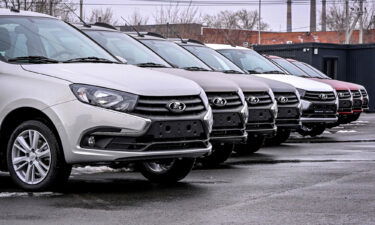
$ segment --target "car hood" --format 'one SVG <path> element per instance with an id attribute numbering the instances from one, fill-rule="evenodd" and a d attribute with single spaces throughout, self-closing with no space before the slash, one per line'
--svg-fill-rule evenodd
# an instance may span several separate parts
<path id="1" fill-rule="evenodd" d="M 346 83 L 344 82 L 338 81 L 336 80 L 326 79 L 312 78 L 308 78 L 315 81 L 324 83 L 329 85 L 336 90 L 349 90 L 351 85 L 344 84 Z"/>
<path id="2" fill-rule="evenodd" d="M 326 92 L 333 91 L 333 88 L 329 85 L 319 82 L 308 79 L 295 76 L 291 75 L 279 74 L 255 74 L 258 76 L 287 83 L 288 84 L 292 85 L 296 88 L 303 89 L 303 90 L 321 92 Z"/>
<path id="3" fill-rule="evenodd" d="M 294 86 L 284 82 L 282 82 L 275 80 L 269 79 L 262 77 L 251 75 L 248 76 L 253 80 L 259 81 L 265 83 L 271 88 L 274 93 L 280 93 L 282 92 L 287 93 L 296 92 L 296 88 Z"/>
<path id="4" fill-rule="evenodd" d="M 238 91 L 239 87 L 236 83 L 226 78 L 223 74 L 219 73 L 202 71 L 188 71 L 183 69 L 173 68 L 149 68 L 152 70 L 175 75 L 176 76 L 181 77 L 192 80 L 198 84 L 207 92 L 234 92 Z"/>
<path id="5" fill-rule="evenodd" d="M 234 82 L 239 85 L 243 92 L 263 92 L 268 91 L 271 89 L 269 85 L 257 79 L 250 75 L 244 74 L 228 74 L 220 73 L 228 79 L 232 80 Z"/>
<path id="6" fill-rule="evenodd" d="M 326 79 L 323 80 L 326 81 L 333 81 L 338 82 L 344 85 L 348 85 L 347 86 L 350 90 L 354 90 L 365 89 L 365 87 L 361 85 L 349 82 L 342 81 L 338 80 Z"/>
<path id="7" fill-rule="evenodd" d="M 104 87 L 132 93 L 139 95 L 154 96 L 168 96 L 191 95 L 197 95 L 201 93 L 202 89 L 195 82 L 185 79 L 156 71 L 152 71 L 134 66 L 123 64 L 112 64 L 80 63 L 76 63 L 74 64 L 70 64 L 22 65 L 23 69 L 27 71 L 45 75 L 69 81 L 69 82 L 76 83 L 86 84 Z"/>

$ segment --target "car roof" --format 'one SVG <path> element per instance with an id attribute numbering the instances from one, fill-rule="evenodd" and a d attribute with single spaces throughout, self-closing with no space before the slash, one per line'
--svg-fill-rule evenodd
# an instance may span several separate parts
<path id="1" fill-rule="evenodd" d="M 90 30 L 103 31 L 120 32 L 119 30 L 115 29 L 108 28 L 103 26 L 99 26 L 95 24 L 88 24 L 89 26 L 86 25 L 82 23 L 74 23 L 76 24 L 72 24 L 79 29 L 84 30 Z"/>
<path id="2" fill-rule="evenodd" d="M 220 50 L 226 49 L 230 49 L 245 50 L 251 50 L 251 49 L 239 46 L 235 46 L 224 44 L 206 44 L 207 46 L 216 50 L 222 49 Z"/>
<path id="3" fill-rule="evenodd" d="M 168 41 L 165 37 L 160 34 L 152 32 L 138 32 L 140 33 L 134 32 L 124 32 L 127 34 L 137 39 L 141 39 L 154 40 L 163 40 Z"/>
<path id="4" fill-rule="evenodd" d="M 40 13 L 33 12 L 29 11 L 25 11 L 21 10 L 20 11 L 8 9 L 1 8 L 3 9 L 0 9 L 0 16 L 21 16 L 38 17 L 53 18 L 58 19 L 55 17 L 53 17 L 49 15 Z"/>

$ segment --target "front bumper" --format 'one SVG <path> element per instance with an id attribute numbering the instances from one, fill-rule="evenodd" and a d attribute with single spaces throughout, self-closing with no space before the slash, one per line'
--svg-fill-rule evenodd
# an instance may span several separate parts
<path id="1" fill-rule="evenodd" d="M 249 134 L 253 134 L 270 135 L 275 134 L 277 130 L 276 121 L 276 111 L 270 108 L 249 108 L 249 115 L 248 122 L 246 125 L 246 130 Z"/>
<path id="2" fill-rule="evenodd" d="M 333 102 L 329 103 L 329 102 L 325 103 L 317 102 L 312 102 L 304 100 L 301 100 L 302 106 L 302 110 L 301 123 L 303 124 L 324 123 L 334 123 L 338 121 L 337 105 Z"/>
<path id="3" fill-rule="evenodd" d="M 200 157 L 211 153 L 212 147 L 208 140 L 209 127 L 207 126 L 208 122 L 204 120 L 209 117 L 204 113 L 198 116 L 174 117 L 163 121 L 153 118 L 152 120 L 138 116 L 104 109 L 85 104 L 75 100 L 45 109 L 44 112 L 54 121 L 62 143 L 64 151 L 64 155 L 67 163 L 72 164 L 108 163 L 116 161 L 133 161 L 153 159 L 158 159 L 182 157 Z M 184 131 L 183 135 L 178 135 L 178 129 L 183 127 L 188 128 L 189 124 L 194 122 L 201 123 L 201 129 L 190 128 L 191 132 L 200 132 L 200 135 L 185 135 L 189 131 Z M 90 145 L 88 141 L 90 137 L 98 138 L 94 145 Z M 181 122 L 180 126 L 175 127 L 175 124 Z M 158 124 L 158 122 L 163 122 L 163 124 Z M 163 132 L 158 133 L 158 129 Z M 158 138 L 157 135 L 163 135 Z"/>
<path id="4" fill-rule="evenodd" d="M 278 115 L 276 121 L 276 126 L 281 129 L 286 129 L 295 130 L 299 128 L 300 128 L 301 124 L 300 117 L 301 119 L 301 112 L 299 106 L 299 105 L 295 107 L 281 107 L 279 104 L 278 111 Z"/>
<path id="5" fill-rule="evenodd" d="M 215 142 L 241 143 L 247 140 L 247 133 L 245 129 L 246 122 L 247 110 L 245 105 L 244 107 L 236 109 L 237 110 L 229 109 L 217 110 L 213 110 L 213 127 L 212 131 L 210 135 L 210 141 Z"/>

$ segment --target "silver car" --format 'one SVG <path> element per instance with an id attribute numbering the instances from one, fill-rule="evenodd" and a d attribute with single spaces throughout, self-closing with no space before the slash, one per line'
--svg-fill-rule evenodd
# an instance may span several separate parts
<path id="1" fill-rule="evenodd" d="M 136 162 L 141 173 L 150 180 L 158 182 L 173 182 L 182 179 L 190 172 L 196 158 L 210 153 L 212 148 L 208 140 L 213 122 L 212 112 L 204 91 L 193 81 L 121 63 L 113 56 L 90 39 L 72 27 L 60 20 L 46 15 L 5 9 L 0 9 L 0 136 L 1 140 L 0 169 L 9 172 L 15 183 L 26 190 L 37 191 L 53 188 L 66 181 L 70 174 L 72 165 L 100 164 L 118 162 Z"/>

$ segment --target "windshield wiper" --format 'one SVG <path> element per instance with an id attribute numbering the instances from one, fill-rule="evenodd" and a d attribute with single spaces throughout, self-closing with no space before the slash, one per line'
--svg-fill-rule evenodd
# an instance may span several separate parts
<path id="1" fill-rule="evenodd" d="M 272 70 L 274 71 L 268 71 L 262 72 L 265 74 L 286 74 L 284 72 L 276 70 Z"/>
<path id="2" fill-rule="evenodd" d="M 183 67 L 185 68 L 181 68 L 183 69 L 191 71 L 208 71 L 210 70 L 199 67 Z"/>
<path id="3" fill-rule="evenodd" d="M 136 66 L 143 67 L 152 67 L 159 68 L 163 68 L 167 67 L 165 65 L 151 62 L 146 62 L 148 63 L 142 63 L 136 64 Z"/>
<path id="4" fill-rule="evenodd" d="M 21 62 L 37 64 L 50 63 L 59 63 L 59 61 L 45 57 L 46 56 L 22 56 L 24 57 L 19 57 L 11 58 L 6 61 L 11 62 Z"/>
<path id="5" fill-rule="evenodd" d="M 80 58 L 76 58 L 64 61 L 62 62 L 65 63 L 73 63 L 82 62 L 87 63 L 113 63 L 120 64 L 120 62 L 112 61 L 104 58 L 92 57 L 84 57 Z"/>
<path id="6" fill-rule="evenodd" d="M 262 74 L 262 72 L 254 70 L 246 70 L 251 74 Z"/>
<path id="7" fill-rule="evenodd" d="M 229 74 L 243 74 L 245 73 L 235 70 L 222 70 L 224 71 L 219 71 L 221 72 Z"/>

